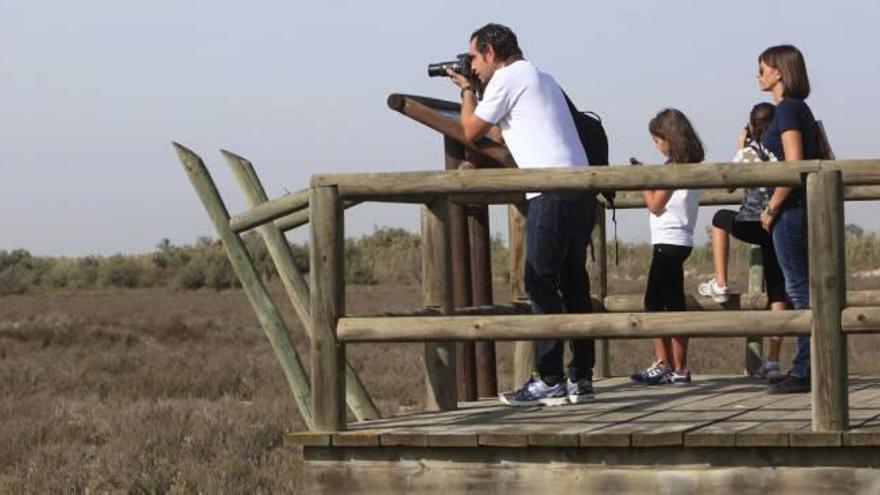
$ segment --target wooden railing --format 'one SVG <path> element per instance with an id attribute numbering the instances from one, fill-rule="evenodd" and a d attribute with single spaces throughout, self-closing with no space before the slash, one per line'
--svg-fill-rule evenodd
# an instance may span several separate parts
<path id="1" fill-rule="evenodd" d="M 813 429 L 817 431 L 842 430 L 848 426 L 847 381 L 845 334 L 880 331 L 880 307 L 846 308 L 843 214 L 844 186 L 880 184 L 880 161 L 797 162 L 774 165 L 714 164 L 629 168 L 620 167 L 573 169 L 507 169 L 376 174 L 313 175 L 310 193 L 311 217 L 312 369 L 322 373 L 312 373 L 313 413 L 316 429 L 332 431 L 346 429 L 342 394 L 346 381 L 339 364 L 344 362 L 346 342 L 427 342 L 428 382 L 435 393 L 435 402 L 442 407 L 454 407 L 448 389 L 454 389 L 454 354 L 446 342 L 464 340 L 527 340 L 543 338 L 640 338 L 679 335 L 716 337 L 725 336 L 812 335 L 812 387 Z M 448 229 L 449 196 L 461 194 L 523 193 L 530 191 L 565 191 L 591 189 L 637 190 L 648 188 L 721 188 L 751 186 L 801 186 L 805 181 L 810 252 L 811 310 L 799 311 L 758 311 L 718 313 L 659 313 L 455 316 L 451 307 Z M 345 315 L 342 255 L 343 200 L 371 201 L 376 199 L 424 203 L 435 227 L 432 233 L 438 252 L 430 262 L 436 276 L 428 282 L 443 296 L 442 316 L 382 317 L 354 317 Z"/>
<path id="2" fill-rule="evenodd" d="M 783 163 L 774 165 L 718 164 L 570 169 L 501 169 L 381 174 L 313 175 L 311 188 L 269 201 L 249 161 L 230 152 L 222 152 L 240 184 L 251 209 L 231 217 L 200 157 L 176 143 L 176 150 L 221 239 L 237 276 L 280 362 L 302 416 L 311 430 L 334 431 L 346 429 L 346 403 L 358 420 L 380 417 L 377 409 L 353 368 L 346 363 L 345 344 L 353 342 L 425 342 L 427 407 L 453 409 L 457 403 L 453 341 L 500 340 L 527 341 L 540 338 L 640 338 L 676 335 L 716 337 L 727 336 L 812 335 L 812 379 L 813 429 L 819 431 L 842 430 L 848 426 L 846 334 L 880 332 L 880 298 L 876 292 L 845 293 L 843 200 L 880 199 L 880 160 Z M 593 290 L 594 305 L 605 313 L 570 315 L 523 315 L 525 305 L 452 308 L 449 210 L 457 201 L 514 202 L 525 192 L 606 189 L 632 191 L 648 188 L 725 188 L 757 185 L 805 185 L 808 205 L 811 310 L 798 311 L 765 311 L 766 299 L 755 290 L 720 308 L 703 301 L 690 300 L 688 309 L 721 310 L 733 307 L 747 311 L 668 313 L 642 313 L 641 298 L 608 295 L 605 267 Z M 345 313 L 343 210 L 362 201 L 387 201 L 423 204 L 423 294 L 431 306 L 407 315 L 356 316 Z M 292 304 L 311 342 L 311 373 L 307 373 L 293 345 L 292 330 L 286 326 L 247 253 L 240 235 L 253 227 L 263 237 Z M 283 233 L 309 222 L 311 231 L 309 283 L 298 270 Z M 597 266 L 605 266 L 604 212 L 600 210 L 597 250 Z M 705 193 L 703 204 L 730 204 L 738 199 L 725 191 Z M 638 196 L 621 193 L 617 207 L 640 207 Z M 522 210 L 511 206 L 511 224 L 523 222 Z M 607 354 L 599 353 L 596 367 L 607 367 Z"/>

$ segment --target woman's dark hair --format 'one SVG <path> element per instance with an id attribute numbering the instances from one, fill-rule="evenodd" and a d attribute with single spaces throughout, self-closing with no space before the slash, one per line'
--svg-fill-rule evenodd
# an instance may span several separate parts
<path id="1" fill-rule="evenodd" d="M 499 24 L 490 23 L 480 28 L 473 33 L 470 39 L 476 41 L 476 47 L 478 52 L 484 55 L 488 52 L 488 46 L 492 46 L 497 57 L 501 60 L 506 60 L 512 57 L 522 57 L 522 52 L 519 47 L 516 36 L 510 28 Z"/>
<path id="2" fill-rule="evenodd" d="M 784 89 L 783 96 L 798 99 L 806 99 L 810 93 L 810 85 L 804 58 L 801 52 L 794 45 L 780 45 L 770 47 L 763 51 L 757 61 L 763 62 L 768 66 L 780 71 Z"/>
<path id="3" fill-rule="evenodd" d="M 703 161 L 705 157 L 703 144 L 693 127 L 685 115 L 677 109 L 667 108 L 659 112 L 649 123 L 649 131 L 651 135 L 666 140 L 669 144 L 670 151 L 668 163 L 697 163 Z"/>
<path id="4" fill-rule="evenodd" d="M 760 143 L 763 139 L 764 134 L 769 127 L 775 115 L 776 107 L 770 103 L 763 102 L 755 105 L 751 110 L 749 116 L 750 138 L 752 141 Z"/>

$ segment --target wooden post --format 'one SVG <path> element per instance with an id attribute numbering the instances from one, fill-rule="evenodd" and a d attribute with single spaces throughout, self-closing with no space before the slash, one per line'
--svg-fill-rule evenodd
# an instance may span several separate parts
<path id="1" fill-rule="evenodd" d="M 847 377 L 848 370 L 846 337 L 842 332 L 841 312 L 846 304 L 845 244 L 842 178 L 840 171 L 823 171 L 807 175 L 807 195 L 810 296 L 812 315 L 811 361 L 812 413 L 812 431 L 837 431 L 847 429 L 849 424 Z"/>
<path id="2" fill-rule="evenodd" d="M 528 300 L 524 284 L 525 260 L 525 230 L 527 202 L 509 205 L 508 210 L 508 232 L 509 260 L 511 301 L 520 302 Z M 516 341 L 514 345 L 513 380 L 515 387 L 529 379 L 536 368 L 536 354 L 534 341 Z"/>
<path id="3" fill-rule="evenodd" d="M 488 206 L 480 205 L 467 207 L 469 227 L 471 272 L 472 280 L 472 305 L 477 306 L 493 306 L 491 259 L 491 245 Z M 477 397 L 493 397 L 497 396 L 496 353 L 494 341 L 476 341 L 475 346 L 477 386 Z"/>
<path id="4" fill-rule="evenodd" d="M 267 247 L 269 253 L 278 272 L 295 312 L 308 335 L 313 327 L 309 311 L 310 297 L 308 285 L 295 263 L 290 246 L 281 231 L 275 224 L 270 222 L 257 228 Z M 226 150 L 221 150 L 223 155 L 237 179 L 249 206 L 254 207 L 267 201 L 268 197 L 250 161 Z M 346 361 L 346 402 L 359 421 L 378 419 L 381 415 L 365 388 L 360 378 L 352 366 Z"/>
<path id="5" fill-rule="evenodd" d="M 311 379 L 313 395 L 313 415 L 316 429 L 323 431 L 341 431 L 346 429 L 345 388 L 345 346 L 337 341 L 336 328 L 339 317 L 344 315 L 345 308 L 344 293 L 344 230 L 342 205 L 336 186 L 313 187 L 310 191 L 310 274 L 311 296 L 310 305 L 313 328 L 311 334 Z"/>
<path id="6" fill-rule="evenodd" d="M 764 284 L 764 272 L 762 252 L 760 246 L 752 246 L 749 253 L 749 266 L 748 289 L 748 294 L 757 294 L 765 291 Z M 763 339 L 759 337 L 747 337 L 746 341 L 744 361 L 744 374 L 748 376 L 754 375 L 760 368 L 763 356 Z"/>
<path id="7" fill-rule="evenodd" d="M 607 245 L 606 222 L 606 210 L 604 204 L 598 203 L 596 213 L 596 222 L 592 233 L 591 244 L 595 258 L 593 269 L 597 282 L 592 292 L 600 301 L 604 301 L 608 294 L 607 283 Z M 594 378 L 605 378 L 611 376 L 610 365 L 609 341 L 605 339 L 596 339 L 595 344 L 595 355 Z"/>
<path id="8" fill-rule="evenodd" d="M 446 199 L 440 199 L 427 206 L 422 207 L 422 276 L 423 298 L 425 307 L 439 307 L 444 315 L 451 314 L 453 306 L 450 237 L 448 217 L 450 202 Z M 425 406 L 427 410 L 452 411 L 457 408 L 456 367 L 456 349 L 454 343 L 444 342 L 425 342 L 425 373 L 426 393 Z"/>
<path id="9" fill-rule="evenodd" d="M 195 190 L 208 214 L 223 245 L 230 262 L 282 368 L 300 412 L 307 426 L 311 429 L 316 428 L 312 417 L 311 392 L 308 376 L 302 364 L 283 320 L 261 280 L 240 237 L 232 231 L 229 225 L 230 216 L 201 158 L 189 149 L 177 143 L 173 143 L 179 158 Z"/>
<path id="10" fill-rule="evenodd" d="M 457 204 L 450 204 L 449 211 L 450 234 L 453 280 L 453 296 L 454 308 L 472 306 L 469 236 L 467 220 L 464 206 Z M 458 399 L 464 401 L 477 401 L 476 363 L 475 358 L 475 342 L 462 342 L 458 344 L 456 361 L 458 380 Z M 465 151 L 463 146 L 448 137 L 444 137 L 445 165 L 446 170 L 458 170 L 465 158 Z"/>

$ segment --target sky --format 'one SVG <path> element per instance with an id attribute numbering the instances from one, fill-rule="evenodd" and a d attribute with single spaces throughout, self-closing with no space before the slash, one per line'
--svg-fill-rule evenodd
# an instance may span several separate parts
<path id="1" fill-rule="evenodd" d="M 728 161 L 752 104 L 771 99 L 756 87 L 757 55 L 767 46 L 792 42 L 804 52 L 813 89 L 808 102 L 824 124 L 838 159 L 877 158 L 880 121 L 876 116 L 880 69 L 873 52 L 880 9 L 878 2 L 760 1 L 479 2 L 335 1 L 320 2 L 165 0 L 134 2 L 82 0 L 77 2 L 0 0 L 0 250 L 24 248 L 36 254 L 69 256 L 149 252 L 163 237 L 182 245 L 214 232 L 170 144 L 176 140 L 203 156 L 232 214 L 246 209 L 243 198 L 218 149 L 225 148 L 251 159 L 271 198 L 306 187 L 312 173 L 442 170 L 442 140 L 438 134 L 386 108 L 387 95 L 398 92 L 458 100 L 458 91 L 446 78 L 427 78 L 426 66 L 466 51 L 470 32 L 490 21 L 512 27 L 527 58 L 555 77 L 578 105 L 601 114 L 609 137 L 611 163 L 625 163 L 631 155 L 653 164 L 662 161 L 647 132 L 647 122 L 662 107 L 678 107 L 691 118 L 706 146 L 708 161 Z M 361 236 L 382 225 L 418 230 L 419 213 L 415 205 L 361 205 L 346 214 L 346 235 Z M 620 238 L 647 242 L 649 234 L 646 210 L 618 212 Z M 847 204 L 847 221 L 878 231 L 877 203 Z M 506 235 L 506 209 L 493 206 L 491 231 Z M 703 208 L 697 225 L 698 241 L 704 240 L 713 209 Z M 307 228 L 290 233 L 292 241 L 305 241 Z"/>

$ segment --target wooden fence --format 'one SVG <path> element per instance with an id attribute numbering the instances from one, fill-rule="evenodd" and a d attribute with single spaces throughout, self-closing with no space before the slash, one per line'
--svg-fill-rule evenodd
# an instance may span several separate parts
<path id="1" fill-rule="evenodd" d="M 357 342 L 425 342 L 427 405 L 441 409 L 456 408 L 455 356 L 452 341 L 529 340 L 544 338 L 643 338 L 676 335 L 713 337 L 791 335 L 812 335 L 812 406 L 814 431 L 837 431 L 848 427 L 846 336 L 850 333 L 880 332 L 880 300 L 875 292 L 846 296 L 845 278 L 843 201 L 879 198 L 880 160 L 788 162 L 774 165 L 716 164 L 568 169 L 503 169 L 389 173 L 314 175 L 309 189 L 269 201 L 249 161 L 230 152 L 222 153 L 239 181 L 251 207 L 241 214 L 230 216 L 201 158 L 184 146 L 174 146 L 221 239 L 239 279 L 280 362 L 303 417 L 312 431 L 340 431 L 346 429 L 346 403 L 358 420 L 378 418 L 379 413 L 354 370 L 346 362 L 345 344 Z M 639 298 L 608 295 L 604 272 L 593 294 L 605 313 L 548 315 L 523 314 L 522 304 L 453 309 L 449 211 L 453 203 L 479 197 L 517 197 L 528 191 L 565 191 L 590 189 L 637 190 L 648 188 L 728 188 L 756 185 L 806 187 L 809 226 L 811 310 L 765 311 L 766 300 L 754 292 L 738 297 L 740 311 L 687 313 L 644 313 Z M 404 316 L 355 316 L 346 314 L 343 245 L 344 209 L 363 201 L 387 201 L 423 204 L 425 254 L 423 278 L 425 301 L 435 301 L 434 307 Z M 241 241 L 240 234 L 255 227 L 264 239 L 295 311 L 309 335 L 311 374 L 300 361 L 291 337 Z M 283 232 L 309 222 L 311 228 L 309 284 L 295 266 Z M 689 309 L 724 309 L 703 301 L 691 301 Z M 617 204 L 638 208 L 640 202 L 623 194 Z M 522 223 L 522 211 L 511 207 L 511 224 Z M 605 266 L 605 242 L 600 242 L 596 258 Z M 600 353 L 598 366 L 609 358 Z M 593 234 L 604 240 L 604 233 L 599 229 Z"/>

